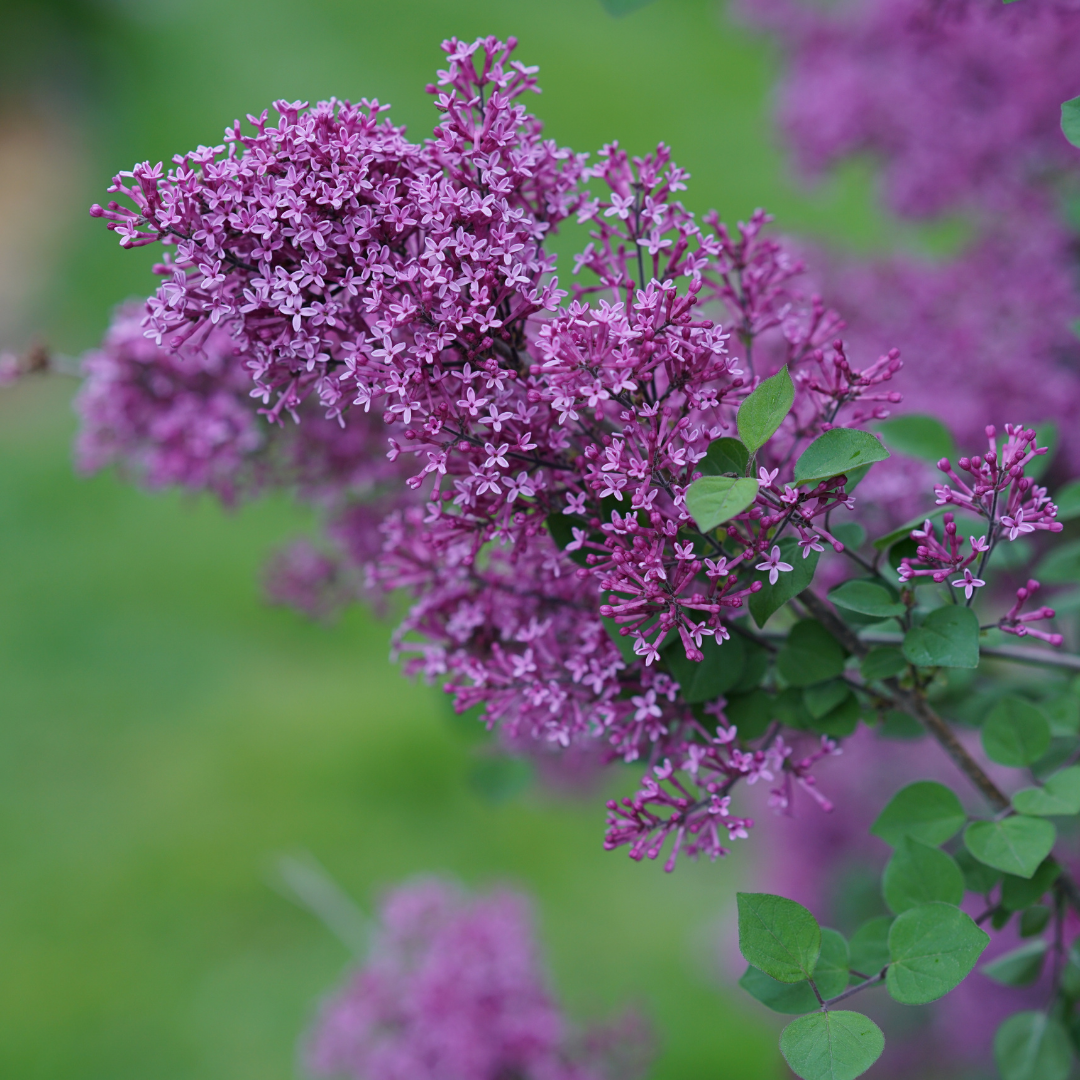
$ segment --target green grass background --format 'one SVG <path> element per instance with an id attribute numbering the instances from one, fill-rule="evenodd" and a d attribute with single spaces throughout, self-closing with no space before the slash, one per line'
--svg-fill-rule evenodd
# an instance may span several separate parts
<path id="1" fill-rule="evenodd" d="M 262 604 L 258 567 L 272 543 L 312 525 L 305 513 L 278 499 L 226 513 L 207 500 L 140 493 L 110 475 L 80 480 L 70 470 L 70 382 L 25 384 L 0 397 L 0 1074 L 30 1080 L 278 1080 L 297 1075 L 295 1045 L 319 995 L 335 983 L 349 957 L 323 926 L 269 887 L 279 852 L 310 850 L 366 908 L 384 885 L 423 871 L 449 872 L 472 884 L 508 879 L 532 890 L 556 988 L 578 1018 L 599 1015 L 623 1000 L 642 1004 L 655 1019 L 663 1051 L 652 1075 L 670 1080 L 780 1076 L 774 1023 L 717 981 L 718 931 L 747 862 L 681 868 L 674 876 L 601 850 L 602 801 L 563 801 L 532 790 L 499 804 L 484 799 L 467 781 L 474 745 L 432 689 L 406 682 L 387 660 L 389 625 L 357 610 L 330 629 Z M 418 138 L 435 117 L 423 87 L 440 61 L 443 35 L 517 34 L 523 60 L 540 64 L 544 93 L 534 104 L 555 139 L 584 150 L 614 139 L 641 153 L 663 138 L 693 175 L 686 203 L 699 212 L 716 205 L 729 221 L 765 204 L 784 227 L 864 248 L 892 243 L 894 228 L 876 213 L 867 168 L 858 164 L 809 194 L 789 180 L 768 117 L 774 62 L 765 46 L 728 22 L 714 0 L 663 0 L 615 20 L 594 0 L 107 0 L 79 12 L 61 3 L 37 21 L 21 61 L 28 71 L 64 37 L 79 101 L 71 117 L 89 154 L 82 197 L 55 212 L 66 220 L 66 252 L 33 319 L 53 343 L 74 353 L 94 344 L 116 302 L 151 289 L 149 252 L 125 253 L 85 211 L 117 169 L 219 139 L 225 124 L 278 98 L 379 96 Z"/>

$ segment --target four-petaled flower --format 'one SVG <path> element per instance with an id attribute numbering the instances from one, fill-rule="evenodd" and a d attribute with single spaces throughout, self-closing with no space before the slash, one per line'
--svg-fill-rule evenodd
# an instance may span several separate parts
<path id="1" fill-rule="evenodd" d="M 966 599 L 971 599 L 975 589 L 985 586 L 985 581 L 974 577 L 969 569 L 965 569 L 963 578 L 957 580 L 952 582 L 953 587 L 964 588 Z"/>
<path id="2" fill-rule="evenodd" d="M 793 570 L 793 566 L 780 560 L 781 550 L 778 545 L 774 545 L 769 556 L 761 563 L 755 565 L 755 569 L 762 571 L 768 571 L 770 585 L 775 585 L 781 572 L 789 572 Z"/>
<path id="3" fill-rule="evenodd" d="M 1013 518 L 1006 515 L 1001 517 L 1001 523 L 1008 529 L 1008 537 L 1010 541 L 1016 540 L 1020 535 L 1035 531 L 1035 525 L 1024 520 L 1024 513 L 1023 509 L 1019 509 Z"/>

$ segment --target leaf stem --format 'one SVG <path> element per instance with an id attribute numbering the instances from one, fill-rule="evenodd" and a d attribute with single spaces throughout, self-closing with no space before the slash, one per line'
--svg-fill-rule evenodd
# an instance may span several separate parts
<path id="1" fill-rule="evenodd" d="M 880 983 L 885 980 L 888 964 L 879 973 L 863 982 L 850 987 L 835 997 L 830 999 L 822 1004 L 823 1011 L 828 1011 L 828 1008 L 869 987 Z"/>

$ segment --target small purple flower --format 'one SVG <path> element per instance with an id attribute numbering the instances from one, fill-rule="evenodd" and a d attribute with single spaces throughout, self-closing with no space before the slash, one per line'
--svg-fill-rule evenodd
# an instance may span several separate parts
<path id="1" fill-rule="evenodd" d="M 970 568 L 964 570 L 964 574 L 963 578 L 952 582 L 953 587 L 964 588 L 966 599 L 971 599 L 975 589 L 983 587 L 986 581 L 973 577 Z"/>
<path id="2" fill-rule="evenodd" d="M 1013 516 L 1006 515 L 1002 516 L 1001 521 L 1008 531 L 1008 540 L 1015 541 L 1020 535 L 1030 533 L 1035 531 L 1035 525 L 1024 520 L 1024 511 L 1021 507 Z"/>
<path id="3" fill-rule="evenodd" d="M 779 545 L 774 545 L 769 556 L 762 562 L 755 565 L 755 569 L 761 571 L 768 571 L 770 585 L 776 585 L 780 572 L 789 572 L 793 570 L 793 566 L 780 560 L 781 550 Z"/>

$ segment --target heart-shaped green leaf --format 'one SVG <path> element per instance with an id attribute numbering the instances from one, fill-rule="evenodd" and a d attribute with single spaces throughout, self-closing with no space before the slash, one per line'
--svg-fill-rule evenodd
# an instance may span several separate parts
<path id="1" fill-rule="evenodd" d="M 737 893 L 740 950 L 747 961 L 773 978 L 786 983 L 794 983 L 808 978 L 813 974 L 821 948 L 821 930 L 814 916 L 803 906 L 789 899 L 771 894 Z"/>
<path id="2" fill-rule="evenodd" d="M 1044 940 L 1037 940 L 1025 944 L 998 957 L 986 964 L 980 969 L 984 975 L 1003 985 L 1012 986 L 1027 986 L 1036 981 L 1041 973 L 1048 943 Z"/>
<path id="3" fill-rule="evenodd" d="M 870 433 L 859 429 L 833 428 L 814 440 L 795 463 L 794 478 L 796 485 L 815 484 L 842 474 L 847 474 L 856 468 L 887 459 L 890 454 L 878 439 Z"/>
<path id="4" fill-rule="evenodd" d="M 964 896 L 964 880 L 960 868 L 952 857 L 939 849 L 908 837 L 903 837 L 886 867 L 882 879 L 882 892 L 889 909 L 897 914 L 922 904 L 938 900 L 958 906 Z"/>
<path id="5" fill-rule="evenodd" d="M 1018 877 L 1031 878 L 1052 849 L 1056 838 L 1056 831 L 1053 824 L 1043 819 L 1024 815 L 1014 815 L 998 821 L 977 821 L 968 826 L 964 834 L 965 845 L 972 855 L 982 863 Z"/>
<path id="6" fill-rule="evenodd" d="M 997 701 L 984 722 L 982 729 L 982 742 L 984 751 L 991 760 L 1004 765 L 1019 768 L 1032 764 L 1045 754 L 1050 745 L 1050 730 L 1048 722 L 1040 710 L 1030 702 L 1014 695 L 1004 695 Z"/>
<path id="7" fill-rule="evenodd" d="M 707 449 L 705 458 L 698 462 L 698 467 L 704 475 L 720 475 L 728 473 L 741 476 L 745 474 L 749 459 L 747 448 L 737 439 L 729 437 L 722 437 L 711 442 Z"/>
<path id="8" fill-rule="evenodd" d="M 808 1012 L 818 1008 L 819 1002 L 807 980 L 792 984 L 778 981 L 751 965 L 740 980 L 740 986 L 758 1000 L 776 1012 L 792 1014 Z M 821 949 L 814 971 L 813 980 L 822 998 L 827 999 L 837 996 L 849 985 L 848 945 L 841 934 L 829 928 L 822 928 Z"/>
<path id="9" fill-rule="evenodd" d="M 955 906 L 939 901 L 910 908 L 895 919 L 889 933 L 890 962 L 886 975 L 886 987 L 891 996 L 900 1003 L 912 1005 L 924 1004 L 939 998 L 959 984 L 973 968 L 990 938 L 966 913 Z"/>
<path id="10" fill-rule="evenodd" d="M 792 1021 L 781 1034 L 780 1049 L 789 1067 L 801 1080 L 853 1080 L 867 1071 L 880 1056 L 884 1048 L 884 1036 L 875 1023 L 862 1014 L 851 1011 L 830 1011 L 811 1014 Z"/>
<path id="11" fill-rule="evenodd" d="M 833 604 L 844 609 L 883 619 L 904 615 L 906 611 L 905 605 L 896 601 L 884 586 L 870 579 L 854 579 L 845 582 L 829 592 L 828 597 Z"/>
<path id="12" fill-rule="evenodd" d="M 1072 1055 L 1069 1038 L 1063 1024 L 1042 1012 L 1027 1011 L 1013 1014 L 1003 1022 L 996 1033 L 993 1046 L 995 1060 L 1003 1080 L 1066 1080 L 1071 1071 Z"/>
<path id="13" fill-rule="evenodd" d="M 956 794 L 945 785 L 932 781 L 918 781 L 903 788 L 895 794 L 872 825 L 870 831 L 895 848 L 906 835 L 933 846 L 940 845 L 957 834 L 968 818 Z"/>
<path id="14" fill-rule="evenodd" d="M 905 657 L 916 666 L 939 666 L 961 668 L 977 668 L 979 661 L 979 629 L 978 618 L 970 608 L 950 605 L 931 611 L 920 626 L 914 628 L 905 635 L 902 647 Z"/>
<path id="15" fill-rule="evenodd" d="M 1021 813 L 1042 816 L 1070 816 L 1080 813 L 1080 766 L 1071 766 L 1049 777 L 1042 787 L 1029 787 L 1014 793 L 1012 801 L 1014 808 Z"/>
<path id="16" fill-rule="evenodd" d="M 756 479 L 721 476 L 703 476 L 688 487 L 685 498 L 687 510 L 703 532 L 707 532 L 746 510 L 757 497 L 759 483 Z"/>

